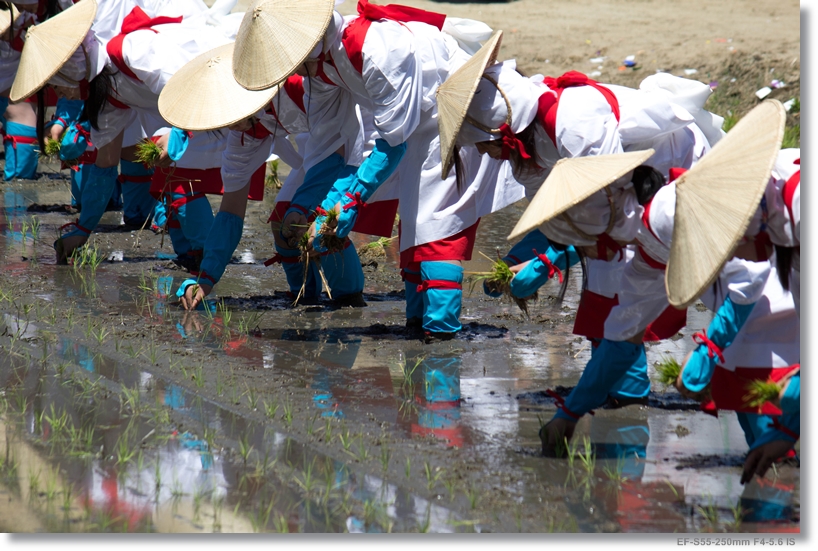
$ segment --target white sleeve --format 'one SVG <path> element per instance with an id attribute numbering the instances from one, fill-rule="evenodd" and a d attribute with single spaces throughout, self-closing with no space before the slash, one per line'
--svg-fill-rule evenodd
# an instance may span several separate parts
<path id="1" fill-rule="evenodd" d="M 423 81 L 422 66 L 417 59 L 411 31 L 397 23 L 390 21 L 371 26 L 365 39 L 362 74 L 365 86 L 373 107 L 374 123 L 381 137 L 392 146 L 396 146 L 406 141 L 419 124 L 423 97 Z"/>
<path id="2" fill-rule="evenodd" d="M 97 149 L 100 149 L 114 140 L 120 133 L 133 124 L 138 124 L 138 113 L 133 109 L 120 109 L 115 107 L 108 102 L 98 115 L 98 122 L 99 130 L 91 127 L 91 141 Z"/>
<path id="3" fill-rule="evenodd" d="M 292 143 L 283 132 L 282 133 L 276 134 L 272 145 L 272 152 L 280 157 L 282 161 L 294 170 L 301 168 L 303 161 L 302 157 L 296 150 Z"/>
<path id="4" fill-rule="evenodd" d="M 566 89 L 562 95 L 558 106 L 555 133 L 560 158 L 569 158 L 622 153 L 623 149 L 618 130 L 618 122 L 609 105 L 602 94 L 590 85 Z"/>
<path id="5" fill-rule="evenodd" d="M 225 193 L 241 190 L 248 184 L 251 176 L 262 165 L 270 155 L 272 146 L 272 136 L 258 139 L 237 131 L 230 131 L 222 159 L 221 174 Z"/>

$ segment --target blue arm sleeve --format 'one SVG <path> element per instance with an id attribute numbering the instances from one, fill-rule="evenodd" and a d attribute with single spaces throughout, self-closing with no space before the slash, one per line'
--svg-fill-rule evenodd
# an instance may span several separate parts
<path id="1" fill-rule="evenodd" d="M 243 219 L 235 214 L 221 211 L 216 216 L 206 242 L 204 256 L 201 264 L 200 279 L 205 283 L 209 281 L 215 285 L 221 278 L 241 238 L 243 229 Z"/>
<path id="2" fill-rule="evenodd" d="M 351 231 L 357 217 L 357 206 L 346 207 L 356 200 L 347 195 L 347 193 L 353 196 L 360 194 L 361 201 L 366 202 L 385 181 L 390 177 L 397 167 L 405 154 L 407 146 L 404 142 L 396 146 L 390 146 L 384 139 L 377 139 L 373 149 L 358 169 L 355 178 L 341 195 L 340 200 L 342 209 L 339 216 L 336 234 L 340 237 L 345 237 Z M 337 202 L 328 197 L 321 205 L 326 210 L 332 209 Z"/>
<path id="3" fill-rule="evenodd" d="M 754 308 L 754 304 L 744 305 L 736 304 L 728 296 L 716 313 L 708 328 L 707 335 L 710 340 L 723 351 L 729 347 Z M 718 358 L 714 355 L 713 359 L 709 355 L 707 346 L 702 344 L 696 348 L 682 371 L 682 380 L 686 388 L 694 392 L 698 392 L 704 389 L 711 380 Z"/>
<path id="4" fill-rule="evenodd" d="M 174 161 L 178 161 L 184 154 L 189 144 L 189 134 L 185 131 L 174 126 L 171 130 L 168 142 L 167 149 L 168 156 Z"/>
<path id="5" fill-rule="evenodd" d="M 336 181 L 343 176 L 342 172 L 346 167 L 343 156 L 334 153 L 315 165 L 306 172 L 303 183 L 299 186 L 291 200 L 292 204 L 298 205 L 309 211 L 313 211 L 320 201 L 327 196 Z M 351 171 L 355 167 L 350 167 Z"/>
<path id="6" fill-rule="evenodd" d="M 82 123 L 74 122 L 65 131 L 62 138 L 59 156 L 62 161 L 71 161 L 80 157 L 87 150 L 88 144 L 88 137 L 90 134 L 90 123 L 86 121 Z"/>
<path id="7" fill-rule="evenodd" d="M 84 103 L 82 100 L 71 100 L 64 98 L 59 98 L 56 105 L 54 118 L 46 124 L 46 128 L 57 122 L 65 128 L 68 128 L 72 123 L 77 122 L 82 111 Z"/>
<path id="8" fill-rule="evenodd" d="M 792 376 L 789 381 L 780 402 L 781 409 L 786 414 L 795 414 L 800 413 L 800 371 Z"/>
<path id="9" fill-rule="evenodd" d="M 512 294 L 516 297 L 521 298 L 525 298 L 531 296 L 543 285 L 548 281 L 550 268 L 538 257 L 534 257 L 523 269 L 515 275 L 510 284 Z M 569 247 L 564 251 L 558 251 L 549 247 L 545 254 L 549 261 L 557 268 L 564 271 L 567 266 L 572 266 L 579 261 L 579 257 L 573 247 Z M 535 256 L 532 250 L 531 257 Z"/>
<path id="10" fill-rule="evenodd" d="M 751 446 L 751 450 L 773 441 L 778 440 L 785 440 L 791 442 L 797 441 L 792 435 L 780 430 L 772 425 L 766 430 L 755 440 Z M 797 413 L 781 415 L 778 420 L 779 424 L 785 428 L 790 432 L 800 436 L 800 412 Z"/>

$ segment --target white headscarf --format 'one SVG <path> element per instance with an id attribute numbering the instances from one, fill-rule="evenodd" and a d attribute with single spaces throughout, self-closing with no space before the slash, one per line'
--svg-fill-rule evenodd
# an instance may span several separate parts
<path id="1" fill-rule="evenodd" d="M 516 72 L 516 60 L 510 60 L 490 66 L 483 74 L 497 81 L 497 86 L 485 77 L 481 79 L 468 110 L 467 115 L 488 128 L 496 129 L 507 122 L 508 111 L 506 98 L 511 107 L 512 119 L 510 126 L 513 132 L 517 133 L 529 126 L 536 116 L 539 97 L 549 89 L 542 83 L 543 75 L 528 78 Z M 497 139 L 497 137 L 471 124 L 467 118 L 462 125 L 457 142 L 462 146 Z"/>

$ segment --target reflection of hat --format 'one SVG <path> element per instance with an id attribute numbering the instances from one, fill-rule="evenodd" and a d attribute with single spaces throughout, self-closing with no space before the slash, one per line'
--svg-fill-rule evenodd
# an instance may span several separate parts
<path id="1" fill-rule="evenodd" d="M 90 29 L 95 17 L 97 8 L 96 0 L 82 0 L 53 17 L 28 29 L 17 74 L 9 95 L 11 102 L 17 102 L 33 95 L 68 61 L 80 45 Z"/>
<path id="2" fill-rule="evenodd" d="M 225 127 L 249 117 L 264 107 L 277 92 L 278 86 L 260 91 L 253 91 L 245 89 L 236 82 L 232 74 L 232 57 L 234 44 L 230 43 L 213 49 L 198 56 L 179 69 L 169 80 L 159 96 L 158 107 L 163 118 L 172 125 L 187 130 L 197 130 L 202 131 Z"/>
<path id="3" fill-rule="evenodd" d="M 516 70 L 516 61 L 510 60 L 492 66 L 487 69 L 467 107 L 468 111 L 466 121 L 461 127 L 457 140 L 459 145 L 470 145 L 478 142 L 498 139 L 496 132 L 502 124 L 507 124 L 515 134 L 520 132 L 529 126 L 536 116 L 539 97 L 549 89 L 542 82 L 543 77 L 539 75 L 529 78 L 522 75 Z"/>
<path id="4" fill-rule="evenodd" d="M 292 74 L 306 59 L 322 38 L 332 20 L 335 2 L 331 0 L 255 0 L 245 14 L 237 34 L 233 59 L 233 73 L 237 83 L 250 90 L 266 89 L 281 82 Z"/>
<path id="5" fill-rule="evenodd" d="M 648 150 L 616 154 L 562 159 L 557 162 L 549 175 L 536 194 L 511 233 L 507 238 L 511 240 L 526 233 L 559 215 L 612 183 L 645 162 L 654 152 L 653 148 Z"/>
<path id="6" fill-rule="evenodd" d="M 786 116 L 783 106 L 778 100 L 766 100 L 751 111 L 693 167 L 676 180 L 676 202 L 672 243 L 665 278 L 665 283 L 670 304 L 679 309 L 691 305 L 715 279 L 745 233 L 763 195 L 782 142 Z"/>
<path id="7" fill-rule="evenodd" d="M 442 179 L 446 178 L 454 161 L 453 156 L 456 140 L 475 92 L 487 67 L 495 61 L 498 53 L 502 36 L 502 31 L 498 30 L 489 38 L 479 51 L 454 73 L 437 89 L 436 93 L 442 164 Z"/>
<path id="8" fill-rule="evenodd" d="M 16 7 L 13 3 L 8 3 L 10 10 L 0 10 L 0 35 L 4 34 L 10 28 L 12 24 L 19 16 L 19 12 Z"/>

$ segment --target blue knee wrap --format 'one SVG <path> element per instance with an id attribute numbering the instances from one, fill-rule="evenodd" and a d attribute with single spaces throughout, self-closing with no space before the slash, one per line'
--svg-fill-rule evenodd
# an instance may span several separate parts
<path id="1" fill-rule="evenodd" d="M 71 169 L 70 172 L 71 196 L 71 206 L 80 209 L 81 207 L 81 193 L 83 181 L 87 179 L 88 165 L 78 165 L 77 170 Z"/>
<path id="2" fill-rule="evenodd" d="M 95 229 L 105 211 L 117 177 L 117 167 L 101 168 L 96 165 L 86 165 L 83 170 L 81 210 L 79 221 L 79 225 L 91 232 Z M 64 237 L 78 235 L 89 235 L 78 228 L 64 235 Z"/>
<path id="3" fill-rule="evenodd" d="M 160 228 L 164 228 L 167 221 L 167 214 L 165 205 L 163 201 L 157 200 L 154 207 L 153 212 L 153 224 Z"/>
<path id="4" fill-rule="evenodd" d="M 791 377 L 782 397 L 781 396 L 780 404 L 782 411 L 786 414 L 795 414 L 800 413 L 800 371 Z"/>
<path id="5" fill-rule="evenodd" d="M 422 294 L 424 307 L 423 322 L 423 330 L 431 333 L 440 332 L 456 332 L 462 329 L 459 319 L 462 297 L 462 288 L 451 289 L 443 288 L 435 288 L 434 281 L 452 282 L 462 286 L 463 272 L 462 266 L 445 262 L 425 261 L 421 263 L 421 276 L 425 290 Z"/>
<path id="6" fill-rule="evenodd" d="M 304 279 L 304 262 L 282 262 L 281 265 L 284 270 L 289 287 L 290 292 L 297 295 L 301 289 Z M 311 298 L 320 295 L 322 288 L 321 281 L 314 263 L 311 262 L 304 293 L 304 297 Z M 278 254 L 285 258 L 296 258 L 301 256 L 301 251 L 293 249 L 287 249 L 274 245 Z"/>
<path id="7" fill-rule="evenodd" d="M 425 359 L 422 364 L 424 369 L 424 396 L 427 402 L 460 402 L 460 375 L 461 357 L 457 357 L 437 357 Z"/>
<path id="8" fill-rule="evenodd" d="M 337 298 L 362 292 L 364 285 L 364 275 L 358 254 L 353 244 L 351 242 L 342 250 L 332 254 L 321 256 L 321 263 L 324 274 L 330 287 L 333 298 Z"/>
<path id="9" fill-rule="evenodd" d="M 201 197 L 187 202 L 179 206 L 177 210 L 172 215 L 180 224 L 182 233 L 189 244 L 191 250 L 198 251 L 203 249 L 213 223 L 214 218 L 211 206 L 206 197 Z M 186 195 L 173 192 L 171 200 L 175 201 Z M 170 233 L 172 241 L 175 234 Z M 175 244 L 173 249 L 177 250 Z"/>
<path id="10" fill-rule="evenodd" d="M 407 269 L 401 270 L 406 274 L 406 278 L 404 282 L 405 287 L 406 309 L 406 320 L 414 319 L 423 320 L 424 304 L 423 293 L 419 293 L 417 289 L 420 281 L 420 272 Z M 410 278 L 414 281 L 409 281 Z"/>
<path id="11" fill-rule="evenodd" d="M 571 413 L 566 412 L 562 407 L 554 416 L 574 421 L 589 411 L 604 404 L 611 390 L 633 365 L 646 364 L 645 349 L 643 344 L 635 344 L 627 342 L 602 339 L 597 349 L 586 366 L 577 385 L 565 400 L 565 406 Z"/>
<path id="12" fill-rule="evenodd" d="M 642 354 L 638 358 L 635 363 L 630 366 L 622 377 L 614 384 L 609 393 L 609 395 L 615 398 L 642 398 L 648 396 L 650 389 L 650 379 L 648 375 L 648 368 L 646 355 Z M 592 351 L 592 355 L 596 352 Z"/>
<path id="13" fill-rule="evenodd" d="M 744 432 L 746 443 L 753 449 L 764 433 L 768 431 L 773 424 L 773 418 L 768 415 L 740 412 L 736 412 L 739 423 Z"/>
<path id="14" fill-rule="evenodd" d="M 154 169 L 145 167 L 142 163 L 129 162 L 123 159 L 120 163 L 120 175 L 123 203 L 123 219 L 126 224 L 137 225 L 150 224 L 157 201 L 149 192 L 150 188 L 150 180 L 144 181 L 133 181 L 133 179 L 145 180 L 153 175 Z"/>
<path id="15" fill-rule="evenodd" d="M 23 143 L 15 138 L 27 138 L 36 140 L 37 136 L 35 127 L 8 121 L 4 123 L 6 137 L 4 138 L 5 160 L 4 179 L 8 181 L 16 178 L 35 179 L 39 157 L 38 152 L 39 146 L 35 143 Z"/>

